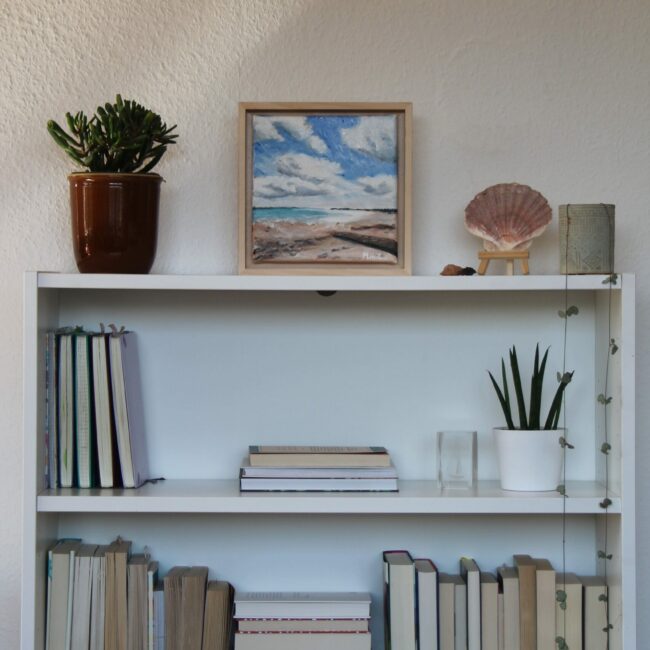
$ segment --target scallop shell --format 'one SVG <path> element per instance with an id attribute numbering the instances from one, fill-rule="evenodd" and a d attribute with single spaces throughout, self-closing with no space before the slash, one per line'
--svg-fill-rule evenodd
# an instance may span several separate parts
<path id="1" fill-rule="evenodd" d="M 546 199 L 542 194 L 526 185 L 515 183 L 504 183 L 489 187 L 475 196 L 465 209 L 465 225 L 469 232 L 484 240 L 484 248 L 488 251 L 524 250 L 529 247 L 533 239 L 542 234 L 552 220 L 552 211 Z"/>

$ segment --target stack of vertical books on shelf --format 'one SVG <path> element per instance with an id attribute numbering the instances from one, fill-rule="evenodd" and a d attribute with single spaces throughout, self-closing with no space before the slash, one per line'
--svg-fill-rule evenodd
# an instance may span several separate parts
<path id="1" fill-rule="evenodd" d="M 254 592 L 244 593 L 236 592 L 234 604 L 234 616 L 237 629 L 235 636 L 235 650 L 345 650 L 371 650 L 371 636 L 369 628 L 371 598 L 369 593 L 346 592 L 340 593 L 321 592 L 311 593 L 274 593 Z"/>
<path id="2" fill-rule="evenodd" d="M 79 540 L 60 540 L 48 553 L 48 569 L 46 650 L 171 650 L 230 650 L 232 642 L 232 586 L 226 581 L 208 581 L 208 567 L 174 566 L 162 580 L 158 579 L 159 565 L 146 554 L 131 554 L 131 542 L 119 538 L 109 545 L 84 544 Z"/>
<path id="3" fill-rule="evenodd" d="M 402 650 L 547 650 L 557 650 L 557 637 L 563 638 L 570 649 L 603 650 L 607 647 L 607 588 L 602 577 L 578 577 L 573 573 L 556 572 L 548 560 L 532 558 L 528 555 L 514 555 L 514 565 L 499 567 L 496 574 L 481 571 L 473 558 L 460 558 L 458 574 L 440 573 L 430 559 L 413 559 L 406 550 L 384 551 L 384 602 L 386 647 Z"/>
<path id="4" fill-rule="evenodd" d="M 108 333 L 87 332 L 80 328 L 64 328 L 46 333 L 46 354 L 45 477 L 45 486 L 51 488 L 138 487 L 148 479 L 147 455 L 136 334 L 124 331 Z"/>
<path id="5" fill-rule="evenodd" d="M 315 491 L 336 492 L 379 491 L 398 491 L 397 474 L 385 447 L 339 447 L 317 446 L 250 446 L 248 464 L 240 468 L 240 491 L 267 491 L 308 492 Z"/>

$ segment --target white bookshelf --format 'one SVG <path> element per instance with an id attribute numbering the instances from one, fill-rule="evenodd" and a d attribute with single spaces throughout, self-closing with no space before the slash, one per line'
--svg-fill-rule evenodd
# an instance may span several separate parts
<path id="1" fill-rule="evenodd" d="M 596 557 L 604 538 L 602 438 L 602 408 L 594 398 L 602 389 L 609 289 L 602 276 L 374 277 L 132 276 L 30 273 L 25 276 L 24 362 L 24 496 L 22 626 L 22 649 L 44 648 L 46 551 L 58 537 L 73 536 L 104 544 L 119 534 L 141 549 L 146 544 L 164 572 L 175 564 L 203 564 L 242 590 L 369 590 L 373 595 L 373 650 L 383 648 L 380 551 L 405 547 L 420 557 L 431 557 L 442 571 L 455 572 L 460 554 L 475 556 L 482 569 L 492 571 L 518 552 L 546 558 L 561 568 L 562 497 L 555 493 L 510 493 L 500 491 L 490 427 L 501 424 L 499 408 L 485 371 L 497 369 L 509 346 L 516 344 L 523 367 L 529 367 L 535 342 L 552 346 L 549 362 L 551 376 L 561 361 L 563 292 L 566 283 L 580 314 L 570 319 L 567 369 L 577 370 L 568 391 L 568 430 L 577 450 L 568 454 L 567 570 L 589 575 L 603 571 Z M 44 333 L 49 328 L 71 324 L 96 329 L 99 322 L 120 324 L 138 332 L 144 388 L 145 417 L 152 474 L 167 480 L 135 490 L 43 490 Z M 615 556 L 607 567 L 611 591 L 612 649 L 636 649 L 634 485 L 634 276 L 624 274 L 612 290 L 612 331 L 620 350 L 611 363 L 609 424 L 611 443 L 608 548 Z M 239 494 L 236 474 L 249 444 L 374 444 L 388 447 L 401 478 L 398 494 Z M 440 491 L 435 484 L 435 431 L 468 428 L 479 431 L 479 483 L 472 491 Z"/>

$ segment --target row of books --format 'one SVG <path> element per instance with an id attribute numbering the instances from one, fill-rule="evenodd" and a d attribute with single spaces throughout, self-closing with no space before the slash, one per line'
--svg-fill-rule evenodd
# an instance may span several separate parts
<path id="1" fill-rule="evenodd" d="M 48 488 L 137 487 L 148 479 L 147 459 L 136 334 L 132 332 L 97 333 L 84 331 L 80 328 L 65 328 L 46 333 L 46 354 L 45 479 Z"/>
<path id="2" fill-rule="evenodd" d="M 232 611 L 233 589 L 226 581 L 208 581 L 208 568 L 179 566 L 171 569 L 161 582 L 158 578 L 158 562 L 151 560 L 147 554 L 131 554 L 131 542 L 119 539 L 108 545 L 83 544 L 80 540 L 61 540 L 48 552 L 48 570 L 46 650 L 230 650 L 232 635 Z"/>
<path id="3" fill-rule="evenodd" d="M 385 447 L 281 446 L 250 446 L 249 450 L 248 463 L 240 468 L 240 491 L 323 492 L 398 491 L 397 474 Z"/>
<path id="4" fill-rule="evenodd" d="M 234 600 L 235 638 L 235 650 L 332 650 L 371 650 L 371 636 L 369 627 L 371 598 L 369 593 L 344 592 L 280 593 L 248 592 L 244 593 L 237 592 Z"/>
<path id="5" fill-rule="evenodd" d="M 548 560 L 532 558 L 528 555 L 513 555 L 514 565 L 500 567 L 495 574 L 480 571 L 476 561 L 470 558 L 461 558 L 458 575 L 439 573 L 430 559 L 415 559 L 405 550 L 383 552 L 384 582 L 385 637 L 387 650 L 558 650 L 557 638 L 562 637 L 570 650 L 605 650 L 608 646 L 607 623 L 607 587 L 602 577 L 579 577 L 574 574 L 557 572 Z"/>

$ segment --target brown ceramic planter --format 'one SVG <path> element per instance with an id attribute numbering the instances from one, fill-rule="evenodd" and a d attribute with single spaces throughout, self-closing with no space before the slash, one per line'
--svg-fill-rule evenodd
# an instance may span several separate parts
<path id="1" fill-rule="evenodd" d="M 152 266 L 156 254 L 159 195 L 162 177 L 157 174 L 115 173 L 74 173 L 69 176 L 74 253 L 79 271 L 83 273 L 148 273 Z"/>

